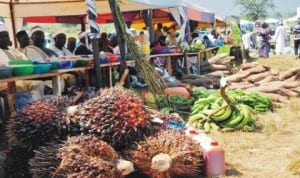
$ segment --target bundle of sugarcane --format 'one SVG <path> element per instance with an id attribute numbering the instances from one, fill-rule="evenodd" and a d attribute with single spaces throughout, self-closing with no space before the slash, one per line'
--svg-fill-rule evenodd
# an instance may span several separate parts
<path id="1" fill-rule="evenodd" d="M 164 94 L 164 89 L 166 86 L 163 79 L 160 76 L 150 64 L 146 59 L 146 56 L 142 55 L 140 51 L 134 41 L 131 35 L 127 33 L 126 28 L 126 24 L 121 12 L 119 6 L 115 1 L 116 0 L 110 0 L 110 7 L 113 14 L 114 18 L 115 25 L 119 27 L 119 34 L 121 38 L 123 38 L 133 58 L 136 62 L 136 66 L 138 71 L 142 76 L 145 81 L 148 85 L 151 92 L 155 94 L 160 95 Z"/>

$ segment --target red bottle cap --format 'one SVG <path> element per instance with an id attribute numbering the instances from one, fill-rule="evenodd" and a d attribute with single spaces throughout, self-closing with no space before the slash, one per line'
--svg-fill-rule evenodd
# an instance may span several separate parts
<path id="1" fill-rule="evenodd" d="M 190 130 L 190 132 L 189 130 L 190 134 L 197 134 L 197 131 L 195 130 Z"/>
<path id="2" fill-rule="evenodd" d="M 213 146 L 218 146 L 218 142 L 216 141 L 212 141 L 211 144 Z"/>

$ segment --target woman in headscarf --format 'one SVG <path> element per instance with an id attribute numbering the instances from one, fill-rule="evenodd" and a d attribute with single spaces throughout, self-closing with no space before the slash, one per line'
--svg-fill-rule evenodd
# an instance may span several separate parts
<path id="1" fill-rule="evenodd" d="M 264 22 L 261 25 L 261 29 L 258 34 L 260 36 L 259 45 L 258 43 L 259 50 L 258 48 L 259 57 L 268 58 L 269 56 L 270 48 L 270 44 L 269 40 L 271 39 L 271 31 L 268 24 Z"/>

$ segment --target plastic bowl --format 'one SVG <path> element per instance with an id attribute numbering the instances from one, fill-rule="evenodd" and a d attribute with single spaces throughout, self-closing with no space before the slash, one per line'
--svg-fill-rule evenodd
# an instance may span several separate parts
<path id="1" fill-rule="evenodd" d="M 151 54 L 166 54 L 171 52 L 172 51 L 168 48 L 163 48 L 165 49 L 153 49 L 151 50 Z"/>
<path id="2" fill-rule="evenodd" d="M 57 61 L 53 61 L 51 62 L 47 62 L 47 64 L 51 64 L 50 70 L 56 70 L 60 68 L 60 63 Z"/>
<path id="3" fill-rule="evenodd" d="M 29 64 L 27 65 L 14 65 L 12 70 L 13 76 L 24 76 L 31 75 L 34 69 L 34 66 Z"/>
<path id="4" fill-rule="evenodd" d="M 33 62 L 29 60 L 11 60 L 10 62 L 9 60 L 9 65 L 28 65 L 33 64 Z"/>
<path id="5" fill-rule="evenodd" d="M 90 61 L 91 60 L 76 60 L 76 64 L 75 62 L 74 67 L 84 67 L 88 65 Z"/>
<path id="6" fill-rule="evenodd" d="M 0 67 L 0 77 L 1 79 L 11 77 L 12 75 L 12 68 L 10 67 Z"/>
<path id="7" fill-rule="evenodd" d="M 48 63 L 40 63 L 38 64 L 34 64 L 34 67 L 33 74 L 39 74 L 48 73 L 50 71 L 52 64 Z"/>
<path id="8" fill-rule="evenodd" d="M 105 64 L 109 62 L 109 61 L 108 57 L 104 56 L 106 57 L 102 56 L 98 59 L 100 60 L 100 64 Z"/>
<path id="9" fill-rule="evenodd" d="M 69 69 L 73 67 L 76 61 L 59 61 L 60 67 L 62 69 Z"/>
<path id="10" fill-rule="evenodd" d="M 111 55 L 109 58 L 109 62 L 111 63 L 118 62 L 118 55 Z"/>

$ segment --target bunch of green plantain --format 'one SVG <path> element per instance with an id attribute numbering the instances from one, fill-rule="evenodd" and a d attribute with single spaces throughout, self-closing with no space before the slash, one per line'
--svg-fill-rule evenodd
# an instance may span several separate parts
<path id="1" fill-rule="evenodd" d="M 242 90 L 227 90 L 226 93 L 233 105 L 228 105 L 221 96 L 220 92 L 216 91 L 212 93 L 208 96 L 204 98 L 198 98 L 191 109 L 191 113 L 187 124 L 197 129 L 202 129 L 206 131 L 206 132 L 224 130 L 236 130 L 253 131 L 255 128 L 255 121 L 252 115 L 257 112 L 263 112 L 268 111 L 272 103 L 271 98 L 265 97 L 253 92 L 249 93 L 246 93 Z"/>

